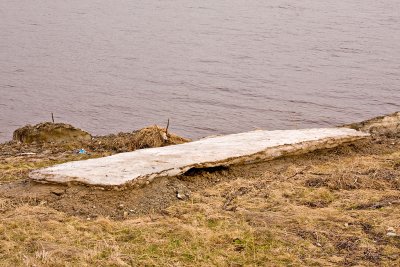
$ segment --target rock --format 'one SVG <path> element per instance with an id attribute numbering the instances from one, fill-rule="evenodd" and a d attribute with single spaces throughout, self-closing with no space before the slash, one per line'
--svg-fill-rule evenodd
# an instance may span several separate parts
<path id="1" fill-rule="evenodd" d="M 176 195 L 177 198 L 181 200 L 183 200 L 185 197 L 185 195 L 179 192 L 177 192 Z"/>
<path id="2" fill-rule="evenodd" d="M 395 227 L 388 227 L 387 230 L 387 236 L 388 236 L 392 237 L 397 236 L 396 232 L 394 228 Z"/>
<path id="3" fill-rule="evenodd" d="M 168 141 L 168 137 L 166 133 L 165 132 L 161 132 L 161 135 L 164 141 Z"/>
<path id="4" fill-rule="evenodd" d="M 56 190 L 52 190 L 51 193 L 57 196 L 60 196 L 64 194 L 65 192 L 65 190 L 59 189 L 54 189 Z"/>
<path id="5" fill-rule="evenodd" d="M 395 229 L 392 227 L 388 227 L 387 230 L 389 232 L 395 232 Z"/>
<path id="6" fill-rule="evenodd" d="M 26 153 L 21 153 L 17 155 L 24 156 L 32 156 L 37 154 L 38 153 L 30 152 L 24 152 Z"/>
<path id="7" fill-rule="evenodd" d="M 190 198 L 190 192 L 188 190 L 182 189 L 178 189 L 176 192 L 176 197 L 180 200 L 186 200 Z"/>
<path id="8" fill-rule="evenodd" d="M 42 123 L 32 126 L 28 125 L 18 129 L 14 131 L 13 136 L 13 140 L 24 143 L 31 143 L 35 142 L 40 143 L 48 143 L 52 142 L 57 143 L 65 142 L 88 141 L 92 139 L 92 136 L 88 133 L 80 129 L 76 128 L 71 125 L 62 123 Z"/>

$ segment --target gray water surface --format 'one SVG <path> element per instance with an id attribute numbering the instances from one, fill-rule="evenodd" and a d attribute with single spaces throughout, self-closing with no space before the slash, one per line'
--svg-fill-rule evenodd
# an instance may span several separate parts
<path id="1" fill-rule="evenodd" d="M 400 110 L 400 0 L 348 0 L 344 1 L 290 0 L 201 0 L 148 0 L 144 1 L 126 0 L 37 0 L 0 0 L 0 142 L 10 139 L 14 129 L 26 124 L 50 120 L 53 111 L 57 121 L 69 122 L 94 134 L 103 134 L 134 130 L 152 124 L 166 125 L 167 119 L 171 119 L 171 131 L 193 138 L 209 135 L 239 132 L 257 129 L 286 129 L 328 126 L 357 121 L 371 117 Z"/>

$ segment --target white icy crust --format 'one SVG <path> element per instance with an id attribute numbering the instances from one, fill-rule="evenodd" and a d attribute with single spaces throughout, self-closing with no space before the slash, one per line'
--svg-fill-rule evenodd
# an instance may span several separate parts
<path id="1" fill-rule="evenodd" d="M 172 176 L 181 174 L 192 168 L 201 168 L 252 162 L 274 158 L 288 154 L 299 154 L 317 149 L 334 147 L 342 143 L 356 140 L 369 135 L 365 133 L 346 128 L 320 128 L 318 129 L 284 130 L 266 131 L 262 130 L 202 139 L 198 141 L 183 144 L 164 147 L 137 150 L 132 152 L 123 153 L 101 158 L 70 162 L 31 172 L 29 176 L 34 180 L 60 183 L 77 182 L 94 185 L 113 186 L 123 185 L 127 183 L 148 182 L 158 176 Z"/>

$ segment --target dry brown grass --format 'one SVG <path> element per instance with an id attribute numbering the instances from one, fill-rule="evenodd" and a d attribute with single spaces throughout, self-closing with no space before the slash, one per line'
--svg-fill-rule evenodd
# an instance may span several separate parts
<path id="1" fill-rule="evenodd" d="M 238 266 L 400 266 L 400 139 L 382 137 L 358 142 L 338 148 L 249 165 L 193 171 L 184 176 L 157 181 L 145 188 L 104 194 L 115 203 L 94 219 L 85 211 L 94 205 L 97 209 L 110 203 L 101 197 L 101 190 L 75 186 L 67 187 L 73 193 L 57 196 L 48 191 L 21 197 L 0 192 L 0 266 Z M 13 180 L 26 178 L 26 170 L 56 163 L 44 156 L 29 164 L 24 157 L 10 157 L 0 163 L 0 179 L 9 186 Z M 144 204 L 130 195 L 139 193 L 149 196 L 141 213 L 129 212 L 130 208 Z M 175 198 L 176 187 L 190 191 L 190 199 L 183 201 Z M 391 227 L 397 232 L 397 236 L 387 235 Z M 55 205 L 67 200 L 71 205 Z M 125 204 L 122 208 L 116 203 L 118 199 Z M 57 160 L 72 160 L 61 156 Z"/>
<path id="2" fill-rule="evenodd" d="M 55 123 L 45 122 L 33 126 L 27 125 L 14 131 L 13 136 L 13 140 L 25 143 L 35 143 L 62 142 L 66 142 L 84 140 L 89 141 L 93 137 L 88 133 L 80 129 L 76 128 L 71 125 L 62 123 Z"/>
<path id="3" fill-rule="evenodd" d="M 93 140 L 88 146 L 90 150 L 97 151 L 109 151 L 122 152 L 133 151 L 137 149 L 156 147 L 158 147 L 175 144 L 180 144 L 191 141 L 190 140 L 167 132 L 164 128 L 155 125 L 130 133 L 120 133 L 116 135 L 112 135 L 96 137 Z"/>
<path id="4" fill-rule="evenodd" d="M 65 139 L 59 138 L 58 132 L 49 134 L 46 130 L 41 131 L 37 130 L 41 135 L 51 135 L 56 142 L 43 142 L 51 137 L 38 142 L 27 143 L 12 141 L 0 145 L 0 158 L 20 155 L 24 153 L 36 153 L 38 157 L 57 157 L 65 158 L 65 154 L 73 154 L 77 150 L 83 148 L 92 154 L 99 155 L 132 151 L 137 149 L 157 147 L 185 143 L 192 140 L 184 138 L 171 133 L 165 129 L 156 125 L 148 127 L 128 133 L 113 134 L 105 136 L 95 136 L 89 139 L 70 139 L 70 128 L 77 131 L 82 131 L 69 125 L 61 124 L 55 124 L 48 123 L 44 124 L 39 124 L 35 126 L 26 126 L 27 128 L 41 129 L 41 125 L 53 125 L 53 127 L 63 126 L 62 130 L 64 135 Z M 22 128 L 23 132 L 26 127 Z M 36 137 L 35 134 L 32 138 Z"/>

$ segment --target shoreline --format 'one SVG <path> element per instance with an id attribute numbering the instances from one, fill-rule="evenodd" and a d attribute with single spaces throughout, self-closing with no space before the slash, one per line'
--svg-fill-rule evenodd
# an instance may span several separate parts
<path id="1" fill-rule="evenodd" d="M 23 145 L 11 155 L 0 155 L 0 250 L 4 256 L 0 260 L 0 265 L 61 265 L 66 261 L 78 265 L 159 265 L 166 266 L 179 264 L 183 266 L 204 265 L 238 266 L 263 265 L 267 262 L 275 266 L 297 265 L 302 266 L 318 265 L 347 266 L 357 265 L 368 266 L 400 264 L 400 130 L 396 114 L 351 125 L 351 128 L 372 129 L 371 137 L 338 147 L 251 164 L 193 170 L 184 175 L 172 177 L 162 177 L 143 187 L 113 190 L 77 185 L 38 184 L 27 179 L 28 171 L 62 162 L 102 156 L 113 152 L 103 150 L 95 151 L 90 154 L 77 154 L 74 150 L 50 145 L 41 146 Z M 36 154 L 24 154 L 30 149 L 37 149 Z M 107 244 L 102 243 L 103 238 L 108 239 Z"/>

